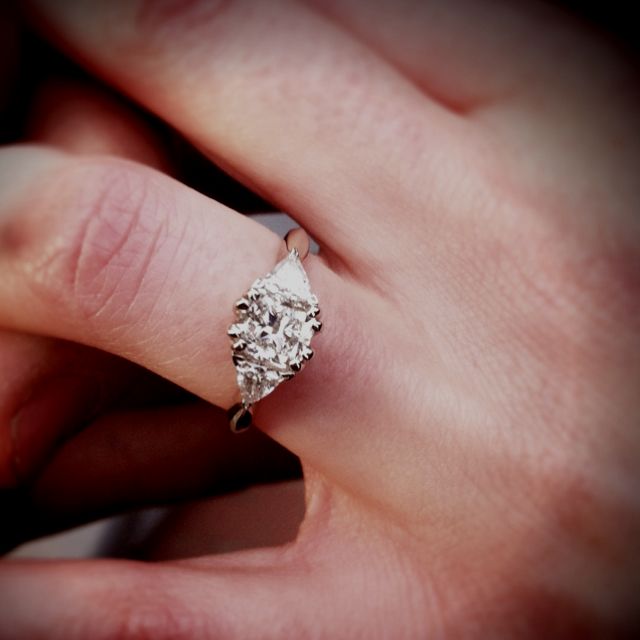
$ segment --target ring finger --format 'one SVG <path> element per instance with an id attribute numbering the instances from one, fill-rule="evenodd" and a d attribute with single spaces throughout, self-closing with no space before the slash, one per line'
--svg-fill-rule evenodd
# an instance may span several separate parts
<path id="1" fill-rule="evenodd" d="M 110 158 L 74 158 L 51 150 L 29 147 L 5 149 L 0 156 L 0 175 L 7 184 L 0 224 L 0 325 L 16 330 L 54 336 L 94 346 L 134 361 L 225 409 L 236 401 L 238 392 L 226 333 L 234 301 L 257 277 L 271 270 L 281 250 L 281 240 L 262 226 L 152 170 L 133 163 Z M 331 328 L 316 338 L 320 353 L 312 368 L 286 386 L 293 390 L 303 383 L 312 392 L 314 379 L 323 383 L 323 395 L 336 391 L 335 398 L 344 397 L 344 390 L 328 388 L 343 377 L 337 373 L 350 332 L 337 333 L 338 322 L 331 321 L 334 314 L 345 313 L 347 285 L 317 257 L 309 254 L 305 265 Z M 305 402 L 313 404 L 317 394 L 306 393 Z M 358 288 L 350 287 L 347 294 L 357 299 Z M 344 327 L 349 318 L 340 317 L 340 325 Z M 294 422 L 301 415 L 289 415 Z"/>

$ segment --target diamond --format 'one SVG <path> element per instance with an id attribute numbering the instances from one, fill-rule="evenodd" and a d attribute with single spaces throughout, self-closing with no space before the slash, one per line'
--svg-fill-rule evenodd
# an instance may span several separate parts
<path id="1" fill-rule="evenodd" d="M 313 353 L 310 347 L 311 338 L 322 324 L 314 318 L 319 314 L 318 300 L 311 291 L 309 281 L 296 249 L 292 249 L 284 259 L 279 262 L 269 274 L 256 280 L 245 294 L 235 305 L 236 321 L 228 328 L 228 334 L 233 342 L 233 360 L 244 406 L 252 405 L 269 394 L 282 382 L 291 378 L 300 369 Z"/>

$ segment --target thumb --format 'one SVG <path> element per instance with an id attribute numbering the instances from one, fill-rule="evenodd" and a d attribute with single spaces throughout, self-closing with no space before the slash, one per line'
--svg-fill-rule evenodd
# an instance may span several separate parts
<path id="1" fill-rule="evenodd" d="M 160 564 L 115 560 L 51 562 L 9 561 L 0 566 L 0 640 L 30 640 L 43 637 L 70 640 L 92 640 L 152 638 L 156 640 L 245 639 L 392 637 L 396 639 L 425 637 L 424 618 L 429 615 L 431 629 L 438 619 L 426 602 L 424 584 L 417 578 L 415 565 L 399 561 L 398 549 L 392 550 L 389 541 L 372 534 L 373 528 L 356 524 L 353 505 L 347 515 L 330 492 L 319 492 L 324 495 L 312 497 L 300 536 L 291 545 Z"/>

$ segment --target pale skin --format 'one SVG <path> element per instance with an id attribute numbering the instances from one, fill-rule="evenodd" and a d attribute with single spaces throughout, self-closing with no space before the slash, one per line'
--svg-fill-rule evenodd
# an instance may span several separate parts
<path id="1" fill-rule="evenodd" d="M 42 30 L 90 69 L 176 127 L 228 171 L 289 213 L 317 239 L 322 251 L 304 262 L 322 309 L 323 330 L 314 340 L 315 357 L 303 372 L 256 406 L 255 421 L 259 429 L 302 459 L 308 508 L 297 539 L 288 546 L 151 564 L 111 560 L 48 563 L 7 561 L 0 566 L 0 638 L 477 638 L 622 637 L 638 626 L 640 434 L 640 246 L 636 72 L 619 50 L 571 18 L 536 4 L 499 2 L 249 2 L 42 2 L 32 8 Z M 226 331 L 233 301 L 275 262 L 282 240 L 261 226 L 167 177 L 148 140 L 118 155 L 102 155 L 59 128 L 40 137 L 52 144 L 8 147 L 0 153 L 0 360 L 12 376 L 1 389 L 0 460 L 3 486 L 14 487 L 38 474 L 39 502 L 49 515 L 118 507 L 132 491 L 140 502 L 179 495 L 219 474 L 221 480 L 287 473 L 291 461 L 259 432 L 231 437 L 222 410 L 238 400 Z M 215 405 L 101 414 L 80 434 L 74 455 L 48 451 L 68 424 L 54 413 L 21 442 L 13 415 L 43 370 L 97 379 L 104 398 L 141 373 L 141 366 Z M 105 482 L 107 465 L 99 442 L 110 442 L 118 473 Z M 190 444 L 171 460 L 177 429 Z M 89 391 L 75 376 L 73 397 L 84 402 Z"/>

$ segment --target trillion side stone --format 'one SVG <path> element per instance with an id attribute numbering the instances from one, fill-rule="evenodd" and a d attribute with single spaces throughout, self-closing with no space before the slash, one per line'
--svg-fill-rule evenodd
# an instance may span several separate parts
<path id="1" fill-rule="evenodd" d="M 243 403 L 250 406 L 268 395 L 282 382 L 289 379 L 299 371 L 310 356 L 310 341 L 321 324 L 314 319 L 319 312 L 317 297 L 311 292 L 308 277 L 296 251 L 292 250 L 269 274 L 256 280 L 242 299 L 247 302 L 236 308 L 237 321 L 228 328 L 234 345 L 233 358 Z"/>

